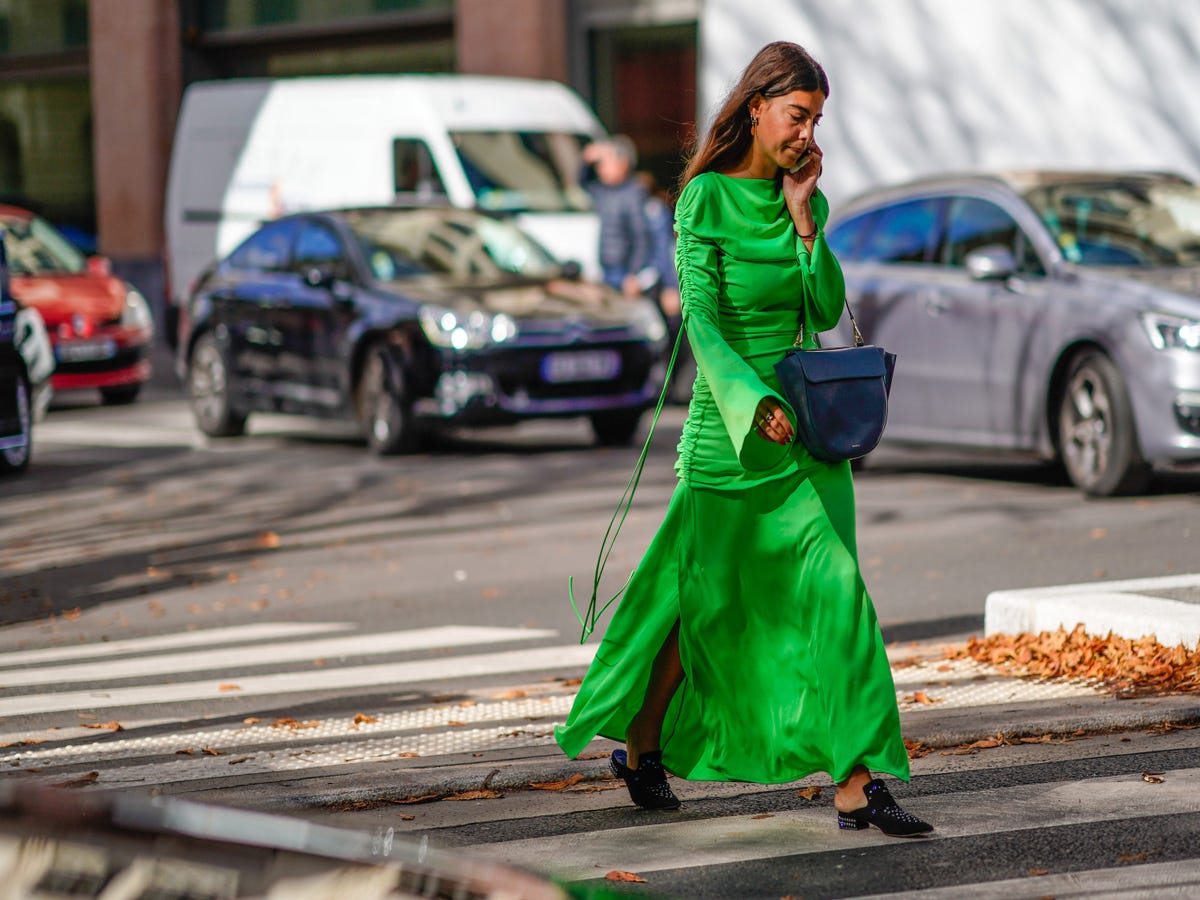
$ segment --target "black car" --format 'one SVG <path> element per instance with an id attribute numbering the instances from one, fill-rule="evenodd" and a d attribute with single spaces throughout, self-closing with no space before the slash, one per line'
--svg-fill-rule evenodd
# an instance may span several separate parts
<path id="1" fill-rule="evenodd" d="M 18 307 L 9 290 L 8 269 L 2 230 L 0 230 L 0 472 L 22 471 L 27 467 L 30 458 L 33 412 L 32 389 L 24 361 L 17 347 L 17 323 Z"/>
<path id="2" fill-rule="evenodd" d="M 665 330 L 660 314 L 648 300 L 629 300 L 605 287 L 579 279 L 574 265 L 559 263 L 511 221 L 465 210 L 375 208 L 296 214 L 267 223 L 202 276 L 191 295 L 180 325 L 179 362 L 199 428 L 211 437 L 242 434 L 250 412 L 269 411 L 358 419 L 370 449 L 385 454 L 413 449 L 428 428 L 439 423 L 474 425 L 513 423 L 530 418 L 589 416 L 599 444 L 627 444 L 636 434 L 641 414 L 657 397 L 662 386 Z"/>

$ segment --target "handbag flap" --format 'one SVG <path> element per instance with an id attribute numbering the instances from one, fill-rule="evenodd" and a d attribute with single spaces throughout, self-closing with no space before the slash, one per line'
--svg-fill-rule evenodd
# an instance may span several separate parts
<path id="1" fill-rule="evenodd" d="M 816 383 L 853 378 L 883 378 L 886 373 L 883 349 L 877 346 L 867 345 L 860 347 L 852 347 L 797 351 L 796 355 L 803 369 L 805 377 L 811 382 Z"/>

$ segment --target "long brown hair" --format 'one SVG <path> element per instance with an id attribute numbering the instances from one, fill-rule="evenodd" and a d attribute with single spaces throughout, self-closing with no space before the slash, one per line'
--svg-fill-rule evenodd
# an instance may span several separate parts
<path id="1" fill-rule="evenodd" d="M 813 92 L 819 90 L 828 98 L 830 92 L 828 80 L 822 67 L 803 47 L 791 42 L 778 41 L 766 45 L 756 54 L 722 104 L 711 127 L 689 160 L 680 178 L 680 191 L 695 176 L 707 171 L 724 171 L 734 168 L 745 156 L 751 146 L 752 138 L 748 104 L 757 93 L 767 98 L 785 95 L 795 91 Z"/>

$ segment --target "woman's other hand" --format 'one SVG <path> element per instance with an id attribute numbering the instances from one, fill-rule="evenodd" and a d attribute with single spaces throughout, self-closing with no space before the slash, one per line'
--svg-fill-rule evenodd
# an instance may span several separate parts
<path id="1" fill-rule="evenodd" d="M 791 444 L 794 439 L 794 432 L 791 424 L 779 403 L 771 397 L 761 399 L 758 405 L 755 416 L 755 429 L 759 435 L 765 439 L 781 445 Z"/>

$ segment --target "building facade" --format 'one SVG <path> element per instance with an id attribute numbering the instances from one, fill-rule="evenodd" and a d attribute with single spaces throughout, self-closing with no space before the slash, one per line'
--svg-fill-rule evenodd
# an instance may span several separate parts
<path id="1" fill-rule="evenodd" d="M 138 284 L 149 297 L 162 297 L 163 197 L 177 113 L 185 86 L 195 81 L 222 78 L 414 72 L 453 72 L 549 78 L 566 82 L 592 103 L 609 130 L 630 134 L 642 151 L 643 164 L 665 181 L 674 176 L 695 118 L 696 39 L 700 0 L 0 0 L 0 201 L 29 206 L 60 226 L 86 251 L 108 255 L 117 271 Z"/>

